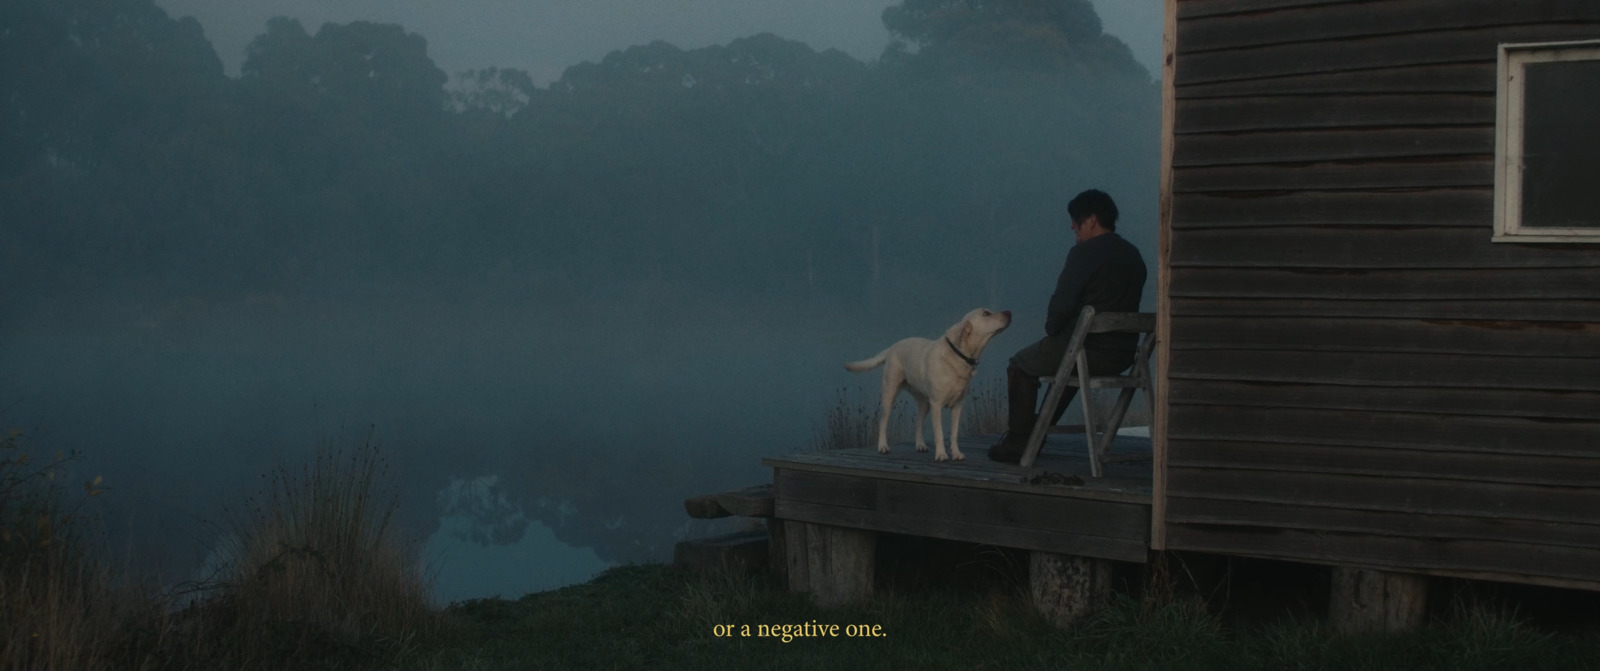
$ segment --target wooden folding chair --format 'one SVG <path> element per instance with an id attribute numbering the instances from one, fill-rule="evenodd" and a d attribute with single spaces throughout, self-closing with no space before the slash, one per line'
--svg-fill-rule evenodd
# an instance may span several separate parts
<path id="1" fill-rule="evenodd" d="M 1155 340 L 1156 318 L 1153 313 L 1096 313 L 1092 306 L 1085 306 L 1080 313 L 1066 353 L 1055 375 L 1039 379 L 1050 384 L 1020 462 L 1020 466 L 1031 467 L 1049 433 L 1077 433 L 1077 428 L 1051 426 L 1051 420 L 1067 385 L 1079 386 L 1085 420 L 1084 427 L 1093 477 L 1102 477 L 1102 463 L 1148 459 L 1147 455 L 1122 455 L 1109 458 L 1106 453 L 1124 417 L 1136 390 L 1143 390 L 1150 417 L 1154 417 L 1149 360 Z M 1087 355 L 1083 344 L 1090 333 L 1137 332 L 1142 334 L 1140 344 L 1128 375 L 1091 376 L 1088 372 Z M 1122 390 L 1103 428 L 1096 426 L 1092 389 L 1118 388 Z"/>

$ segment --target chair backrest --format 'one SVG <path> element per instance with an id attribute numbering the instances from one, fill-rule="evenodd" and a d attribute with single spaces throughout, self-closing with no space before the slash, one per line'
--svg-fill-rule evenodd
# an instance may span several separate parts
<path id="1" fill-rule="evenodd" d="M 1022 467 L 1031 467 L 1043 444 L 1045 435 L 1049 432 L 1049 420 L 1061 399 L 1063 386 L 1073 384 L 1084 389 L 1086 420 L 1085 427 L 1095 424 L 1087 418 L 1089 397 L 1095 387 L 1094 380 L 1087 373 L 1087 363 L 1083 349 L 1087 335 L 1091 333 L 1122 332 L 1137 332 L 1142 334 L 1129 376 L 1099 376 L 1120 382 L 1133 378 L 1137 383 L 1137 388 L 1145 391 L 1148 404 L 1151 395 L 1149 361 L 1156 339 L 1156 317 L 1155 313 L 1099 312 L 1087 305 L 1081 309 L 1065 354 L 1055 374 L 1040 380 L 1052 383 L 1019 462 Z M 1115 384 L 1125 390 L 1116 404 L 1123 410 L 1112 410 L 1117 419 L 1108 423 L 1109 431 L 1105 436 L 1113 436 L 1134 387 L 1125 384 Z M 1091 430 L 1091 469 L 1095 477 L 1101 477 L 1100 453 L 1095 451 L 1109 445 L 1110 438 L 1102 437 L 1104 444 L 1096 448 Z M 1076 372 L 1077 382 L 1069 382 Z M 1077 370 L 1080 364 L 1085 370 Z"/>
<path id="2" fill-rule="evenodd" d="M 1096 312 L 1092 305 L 1085 305 L 1081 309 L 1061 367 L 1058 372 L 1058 378 L 1066 375 L 1075 358 L 1074 353 L 1080 352 L 1087 336 L 1092 333 L 1123 332 L 1137 332 L 1145 334 L 1141 339 L 1142 343 L 1139 354 L 1141 360 L 1149 355 L 1148 347 L 1153 341 L 1156 328 L 1156 317 L 1155 313 Z"/>
<path id="3" fill-rule="evenodd" d="M 1156 317 L 1155 313 L 1109 312 L 1093 312 L 1091 306 L 1086 306 L 1084 311 L 1092 315 L 1088 333 L 1123 332 L 1153 333 L 1156 329 Z"/>

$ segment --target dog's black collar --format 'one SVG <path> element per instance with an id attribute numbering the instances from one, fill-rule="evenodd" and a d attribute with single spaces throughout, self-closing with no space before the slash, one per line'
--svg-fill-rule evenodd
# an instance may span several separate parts
<path id="1" fill-rule="evenodd" d="M 953 352 L 964 361 L 975 368 L 978 366 L 978 360 L 967 356 L 963 353 L 946 337 L 944 340 Z"/>

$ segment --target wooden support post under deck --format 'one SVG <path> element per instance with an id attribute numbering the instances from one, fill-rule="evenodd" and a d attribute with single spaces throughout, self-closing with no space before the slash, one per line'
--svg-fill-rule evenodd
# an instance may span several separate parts
<path id="1" fill-rule="evenodd" d="M 772 518 L 767 518 L 766 525 L 769 541 L 768 568 L 770 573 L 783 585 L 788 585 L 788 570 L 787 535 L 783 520 Z"/>
<path id="2" fill-rule="evenodd" d="M 1037 551 L 1030 552 L 1030 583 L 1032 599 L 1036 609 L 1063 629 L 1069 628 L 1095 612 L 1107 602 L 1111 592 L 1111 562 L 1107 560 Z"/>
<path id="3" fill-rule="evenodd" d="M 1332 588 L 1329 609 L 1329 620 L 1334 629 L 1343 633 L 1394 632 L 1415 629 L 1423 623 L 1425 613 L 1427 578 L 1421 575 L 1341 567 L 1333 567 Z"/>
<path id="4" fill-rule="evenodd" d="M 790 591 L 811 593 L 820 606 L 833 606 L 864 600 L 872 595 L 875 581 L 876 533 L 864 530 L 788 520 L 783 523 L 787 576 Z"/>

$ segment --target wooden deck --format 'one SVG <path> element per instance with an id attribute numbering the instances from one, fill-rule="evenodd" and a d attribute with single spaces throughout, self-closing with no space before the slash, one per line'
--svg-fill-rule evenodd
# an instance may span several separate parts
<path id="1" fill-rule="evenodd" d="M 963 438 L 964 462 L 933 462 L 932 452 L 919 453 L 908 443 L 895 444 L 886 456 L 871 448 L 803 453 L 764 459 L 762 464 L 774 468 L 775 518 L 849 528 L 923 536 L 1119 561 L 1144 562 L 1148 553 L 1151 509 L 1151 461 L 1106 464 L 1104 478 L 1090 478 L 1085 439 L 1082 434 L 1052 434 L 1036 464 L 1031 469 L 989 461 L 986 447 L 999 439 L 998 435 Z M 1150 439 L 1119 434 L 1109 454 L 1150 454 Z"/>

